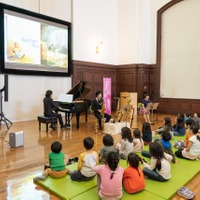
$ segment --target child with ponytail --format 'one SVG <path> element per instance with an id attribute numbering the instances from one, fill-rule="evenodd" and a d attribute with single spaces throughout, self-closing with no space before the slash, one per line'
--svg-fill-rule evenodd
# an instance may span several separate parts
<path id="1" fill-rule="evenodd" d="M 117 200 L 121 199 L 122 195 L 122 181 L 124 170 L 123 168 L 118 166 L 119 160 L 119 156 L 117 152 L 112 151 L 110 152 L 109 152 L 107 156 L 107 160 L 106 164 L 98 166 L 93 167 L 93 169 L 97 174 L 97 184 L 99 187 L 99 193 L 100 199 L 105 200 L 111 199 L 113 200 Z"/>
<path id="2" fill-rule="evenodd" d="M 145 186 L 145 182 L 144 177 L 142 170 L 139 165 L 142 161 L 140 157 L 136 154 L 135 153 L 131 153 L 128 155 L 127 162 L 129 166 L 125 169 L 123 177 L 124 189 L 125 189 L 127 193 L 131 193 L 131 194 L 144 190 Z"/>

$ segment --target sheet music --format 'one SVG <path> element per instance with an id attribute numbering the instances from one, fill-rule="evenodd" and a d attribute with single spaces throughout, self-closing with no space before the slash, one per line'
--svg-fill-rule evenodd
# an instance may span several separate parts
<path id="1" fill-rule="evenodd" d="M 67 103 L 72 103 L 73 99 L 73 94 L 60 94 L 57 100 L 56 101 Z"/>

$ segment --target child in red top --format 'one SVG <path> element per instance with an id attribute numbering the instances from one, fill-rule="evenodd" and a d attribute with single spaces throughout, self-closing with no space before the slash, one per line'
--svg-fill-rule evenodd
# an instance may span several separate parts
<path id="1" fill-rule="evenodd" d="M 141 160 L 139 156 L 138 155 L 134 153 L 130 153 L 128 156 L 127 161 L 129 165 L 129 166 L 124 172 L 123 179 L 124 187 L 127 193 L 135 193 L 144 190 L 145 186 L 145 182 L 143 173 L 139 165 L 140 160 Z"/>

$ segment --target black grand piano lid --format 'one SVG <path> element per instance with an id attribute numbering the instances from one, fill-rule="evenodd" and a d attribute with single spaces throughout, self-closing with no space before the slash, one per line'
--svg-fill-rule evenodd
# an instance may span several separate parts
<path id="1" fill-rule="evenodd" d="M 83 99 L 85 95 L 89 93 L 90 89 L 89 88 L 85 88 L 85 86 L 87 82 L 85 81 L 79 81 L 71 90 L 66 93 L 69 94 L 73 94 L 73 99 L 79 99 L 77 98 L 82 99 Z"/>

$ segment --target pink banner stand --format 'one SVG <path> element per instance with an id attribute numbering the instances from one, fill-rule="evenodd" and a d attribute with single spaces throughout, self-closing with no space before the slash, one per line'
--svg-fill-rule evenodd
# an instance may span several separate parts
<path id="1" fill-rule="evenodd" d="M 105 96 L 103 96 L 106 109 L 106 113 L 111 115 L 111 78 L 103 78 L 103 95 Z"/>

